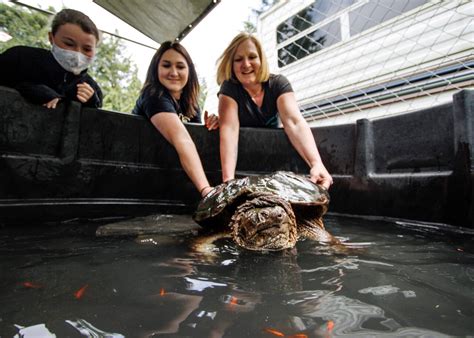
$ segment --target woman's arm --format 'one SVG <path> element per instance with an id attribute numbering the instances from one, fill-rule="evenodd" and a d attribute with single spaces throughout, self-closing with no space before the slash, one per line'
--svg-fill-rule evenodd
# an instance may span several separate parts
<path id="1" fill-rule="evenodd" d="M 162 112 L 151 117 L 151 121 L 153 124 L 169 143 L 174 147 L 178 154 L 182 166 L 184 170 L 202 196 L 203 196 L 212 189 L 211 188 L 207 179 L 199 156 L 195 145 L 187 130 L 179 118 L 176 113 L 172 113 Z"/>
<path id="2" fill-rule="evenodd" d="M 223 183 L 235 177 L 235 171 L 237 162 L 239 130 L 240 125 L 238 117 L 238 106 L 234 99 L 222 94 L 219 97 L 219 103 L 218 107 L 219 117 L 220 145 L 220 151 L 222 175 Z"/>
<path id="3" fill-rule="evenodd" d="M 281 94 L 277 100 L 277 106 L 284 129 L 294 147 L 300 155 L 310 167 L 310 177 L 313 182 L 320 184 L 327 188 L 332 184 L 332 178 L 323 163 L 318 150 L 311 130 L 300 112 L 293 92 Z"/>

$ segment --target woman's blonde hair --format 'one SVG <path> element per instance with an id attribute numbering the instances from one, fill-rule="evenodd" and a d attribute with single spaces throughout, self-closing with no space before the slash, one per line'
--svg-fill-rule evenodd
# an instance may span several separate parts
<path id="1" fill-rule="evenodd" d="M 257 74 L 257 80 L 260 82 L 264 82 L 268 80 L 270 74 L 269 69 L 268 62 L 261 45 L 260 41 L 253 35 L 248 33 L 242 32 L 235 37 L 224 51 L 217 61 L 217 82 L 220 86 L 226 80 L 234 79 L 237 80 L 233 71 L 233 62 L 236 51 L 240 44 L 246 40 L 251 40 L 255 45 L 261 62 L 261 66 Z"/>

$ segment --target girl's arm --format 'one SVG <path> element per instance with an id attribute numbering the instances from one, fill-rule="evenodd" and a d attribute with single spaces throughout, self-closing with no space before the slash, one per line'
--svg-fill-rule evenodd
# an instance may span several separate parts
<path id="1" fill-rule="evenodd" d="M 154 115 L 150 118 L 152 123 L 164 137 L 176 150 L 180 160 L 180 162 L 184 170 L 202 196 L 208 193 L 213 188 L 211 188 L 206 176 L 198 153 L 195 145 L 185 126 L 183 124 L 176 113 L 171 113 L 163 112 Z"/>

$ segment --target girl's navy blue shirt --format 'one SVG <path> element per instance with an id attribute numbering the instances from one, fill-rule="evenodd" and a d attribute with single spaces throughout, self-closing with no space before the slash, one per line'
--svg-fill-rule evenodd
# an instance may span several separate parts
<path id="1" fill-rule="evenodd" d="M 202 123 L 200 111 L 197 107 L 195 116 L 191 118 L 187 117 L 184 113 L 186 110 L 182 101 L 178 101 L 173 98 L 167 90 L 163 90 L 162 93 L 156 93 L 152 95 L 146 90 L 142 93 L 141 93 L 132 112 L 133 114 L 143 116 L 149 119 L 157 113 L 168 112 L 172 112 L 178 115 L 182 122 L 187 122 Z"/>

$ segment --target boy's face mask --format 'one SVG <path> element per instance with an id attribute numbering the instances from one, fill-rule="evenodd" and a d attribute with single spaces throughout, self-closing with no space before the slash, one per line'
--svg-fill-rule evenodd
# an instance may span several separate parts
<path id="1" fill-rule="evenodd" d="M 83 70 L 87 69 L 94 59 L 79 52 L 64 49 L 59 47 L 53 43 L 52 46 L 52 53 L 57 62 L 66 70 L 75 74 L 76 75 L 80 74 Z"/>

